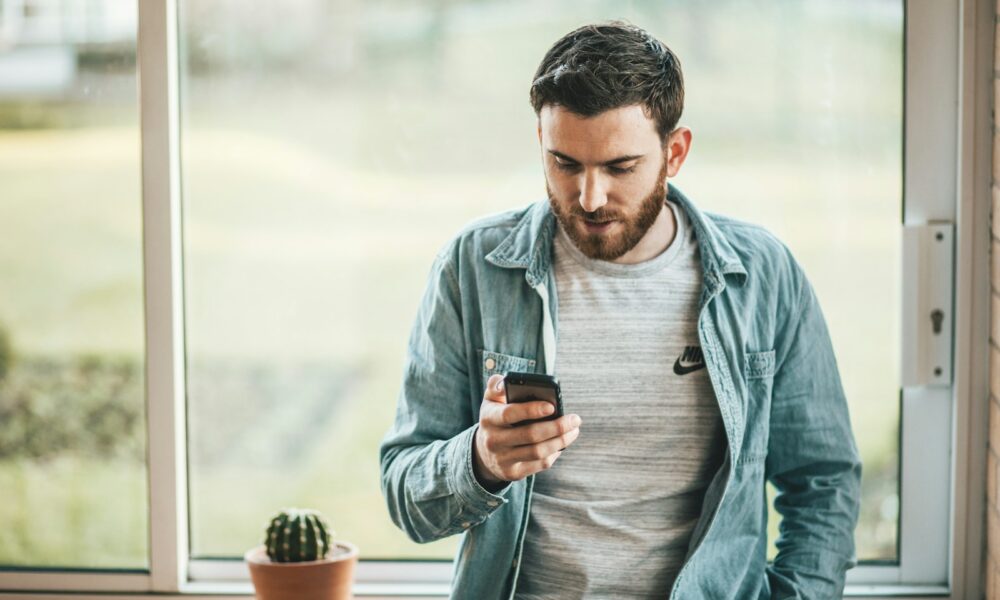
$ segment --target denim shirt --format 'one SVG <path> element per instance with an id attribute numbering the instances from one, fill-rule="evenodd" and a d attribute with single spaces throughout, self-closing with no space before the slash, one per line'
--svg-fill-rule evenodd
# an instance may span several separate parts
<path id="1" fill-rule="evenodd" d="M 677 599 L 841 598 L 846 571 L 857 564 L 853 536 L 859 513 L 861 466 L 829 333 L 812 286 L 786 246 L 765 228 L 698 209 L 672 184 L 667 194 L 687 212 L 698 239 L 703 275 L 698 322 L 698 337 L 726 431 L 727 456 L 711 481 L 681 569 L 668 596 Z M 522 209 L 480 219 L 465 228 L 436 256 L 410 337 L 396 416 L 380 447 L 381 485 L 391 518 L 414 542 L 425 543 L 461 533 L 462 537 L 453 567 L 451 598 L 482 600 L 513 598 L 531 503 L 534 475 L 511 483 L 495 494 L 483 488 L 475 478 L 472 462 L 473 442 L 487 378 L 511 370 L 551 373 L 559 331 L 551 250 L 556 223 L 546 200 Z M 767 563 L 767 480 L 776 487 L 775 508 L 781 516 L 775 561 Z"/>

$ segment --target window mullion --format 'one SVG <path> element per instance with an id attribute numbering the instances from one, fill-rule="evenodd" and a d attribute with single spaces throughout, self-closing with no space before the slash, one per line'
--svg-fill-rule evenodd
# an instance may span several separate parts
<path id="1" fill-rule="evenodd" d="M 187 578 L 187 502 L 184 333 L 179 158 L 177 0 L 140 0 L 138 4 L 138 60 L 141 113 L 143 225 L 146 344 L 146 379 L 150 529 L 150 547 L 151 589 L 158 592 L 178 591 Z"/>
<path id="2" fill-rule="evenodd" d="M 952 305 L 941 305 L 933 290 L 954 287 L 953 273 L 930 261 L 926 244 L 904 243 L 903 250 L 901 349 L 903 372 L 900 414 L 900 482 L 899 583 L 906 585 L 931 584 L 949 586 L 948 564 L 950 540 L 951 492 L 953 433 L 954 384 L 946 369 L 940 383 L 916 368 L 924 357 L 937 347 L 930 325 L 930 307 L 947 311 L 946 335 L 950 336 L 955 317 Z M 902 227 L 904 240 L 915 240 L 930 225 L 954 225 L 956 221 L 955 200 L 955 160 L 941 160 L 941 156 L 956 156 L 956 115 L 959 14 L 959 1 L 907 0 L 905 8 L 904 172 Z"/>

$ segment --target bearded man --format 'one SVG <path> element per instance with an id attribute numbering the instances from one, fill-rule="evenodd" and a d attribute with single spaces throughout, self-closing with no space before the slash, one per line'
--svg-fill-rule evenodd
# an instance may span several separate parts
<path id="1" fill-rule="evenodd" d="M 861 467 L 830 337 L 813 288 L 787 247 L 763 227 L 703 211 L 672 184 L 692 146 L 692 130 L 679 125 L 684 95 L 680 61 L 663 43 L 636 26 L 616 22 L 581 27 L 556 42 L 543 58 L 529 89 L 549 199 L 469 224 L 437 254 L 411 336 L 396 418 L 380 449 L 383 490 L 392 520 L 417 543 L 463 534 L 453 574 L 452 597 L 481 599 L 672 598 L 840 598 L 847 570 L 856 564 L 853 534 L 859 511 Z M 552 421 L 548 402 L 508 403 L 501 379 L 508 370 L 557 375 L 566 414 Z M 778 489 L 774 507 L 782 517 L 774 562 L 766 561 L 768 507 L 764 489 L 768 480 Z"/>

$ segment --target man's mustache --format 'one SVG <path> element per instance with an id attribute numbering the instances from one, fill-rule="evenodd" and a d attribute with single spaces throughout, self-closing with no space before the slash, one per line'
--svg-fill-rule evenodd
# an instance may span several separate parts
<path id="1" fill-rule="evenodd" d="M 578 202 L 574 202 L 568 210 L 560 206 L 560 202 L 554 197 L 550 188 L 546 185 L 547 194 L 550 201 L 564 217 L 577 218 L 596 223 L 601 223 L 613 220 L 621 220 L 621 214 L 614 212 L 602 208 L 592 212 L 583 211 Z"/>
<path id="2" fill-rule="evenodd" d="M 619 220 L 621 216 L 616 213 L 599 209 L 593 212 L 588 212 L 580 210 L 571 210 L 571 216 L 595 223 L 602 223 L 614 220 Z"/>

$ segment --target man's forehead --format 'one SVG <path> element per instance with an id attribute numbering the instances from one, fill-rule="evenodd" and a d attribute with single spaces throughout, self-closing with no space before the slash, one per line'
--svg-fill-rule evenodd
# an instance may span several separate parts
<path id="1" fill-rule="evenodd" d="M 556 151 L 580 160 L 601 162 L 617 156 L 645 154 L 660 147 L 660 140 L 655 121 L 647 116 L 641 106 L 633 105 L 609 110 L 590 117 L 581 116 L 560 106 L 546 105 L 539 113 L 539 125 L 543 147 L 547 151 Z"/>

